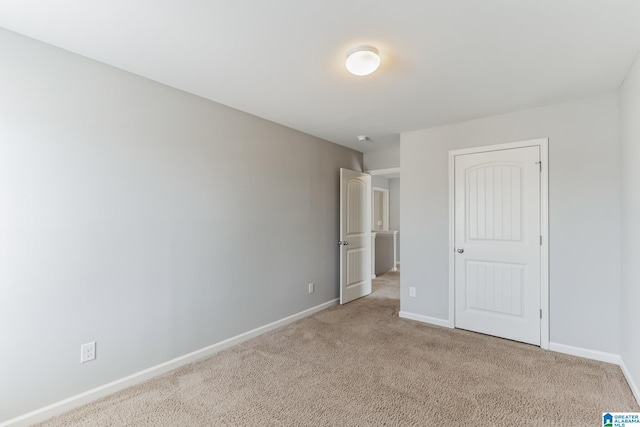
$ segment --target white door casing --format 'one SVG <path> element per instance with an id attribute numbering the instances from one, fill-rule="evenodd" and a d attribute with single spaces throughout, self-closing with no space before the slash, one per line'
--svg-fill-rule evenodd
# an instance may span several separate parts
<path id="1" fill-rule="evenodd" d="M 548 347 L 548 338 L 547 215 L 546 164 L 543 172 L 542 162 L 546 163 L 547 143 L 545 139 L 466 150 L 457 150 L 450 153 L 450 165 L 453 169 L 451 176 L 453 191 L 450 272 L 453 276 L 450 307 L 453 311 L 453 323 L 456 327 Z"/>
<path id="2" fill-rule="evenodd" d="M 339 240 L 340 254 L 340 303 L 344 304 L 371 293 L 371 276 L 372 272 L 371 253 L 371 175 L 342 168 L 340 168 L 340 236 Z"/>
<path id="3" fill-rule="evenodd" d="M 389 230 L 389 190 L 381 188 L 373 187 L 372 208 L 372 231 L 385 231 Z"/>

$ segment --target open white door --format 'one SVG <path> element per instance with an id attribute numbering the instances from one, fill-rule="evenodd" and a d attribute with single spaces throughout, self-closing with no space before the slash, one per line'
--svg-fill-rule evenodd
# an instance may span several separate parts
<path id="1" fill-rule="evenodd" d="M 455 157 L 455 326 L 461 328 L 537 345 L 541 345 L 541 255 L 542 241 L 541 218 L 541 155 L 539 146 L 525 147 L 459 155 Z"/>
<path id="2" fill-rule="evenodd" d="M 339 240 L 340 254 L 340 303 L 344 304 L 371 293 L 371 175 L 342 168 L 340 168 L 340 236 Z"/>

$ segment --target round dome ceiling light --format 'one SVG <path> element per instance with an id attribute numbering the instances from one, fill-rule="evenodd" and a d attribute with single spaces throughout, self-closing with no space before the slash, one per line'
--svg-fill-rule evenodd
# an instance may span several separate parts
<path id="1" fill-rule="evenodd" d="M 364 76 L 372 73 L 380 66 L 380 59 L 378 50 L 375 47 L 366 45 L 361 45 L 349 51 L 345 65 L 348 71 L 353 74 L 359 76 Z"/>

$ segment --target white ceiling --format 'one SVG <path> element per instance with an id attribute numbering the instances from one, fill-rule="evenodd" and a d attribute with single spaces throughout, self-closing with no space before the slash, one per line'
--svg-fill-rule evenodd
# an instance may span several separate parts
<path id="1" fill-rule="evenodd" d="M 402 132 L 590 96 L 619 88 L 640 47 L 640 0 L 232 0 L 0 0 L 0 26 L 5 28 L 299 130 L 367 153 L 397 145 Z M 383 63 L 375 74 L 363 78 L 350 75 L 343 66 L 347 50 L 361 44 L 371 44 L 380 49 Z M 356 135 L 370 135 L 371 141 L 357 142 Z"/>

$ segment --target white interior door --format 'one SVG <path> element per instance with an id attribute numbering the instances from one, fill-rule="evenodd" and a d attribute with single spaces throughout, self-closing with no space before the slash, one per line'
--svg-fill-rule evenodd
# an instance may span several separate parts
<path id="1" fill-rule="evenodd" d="M 340 237 L 339 241 L 340 251 L 340 303 L 344 304 L 371 293 L 371 277 L 372 273 L 371 256 L 371 175 L 341 168 L 340 173 Z"/>
<path id="2" fill-rule="evenodd" d="M 454 162 L 455 222 L 454 239 L 456 252 L 454 256 L 455 292 L 455 326 L 461 328 L 533 344 L 541 345 L 541 199 L 540 146 L 530 146 L 521 148 L 457 155 Z"/>

